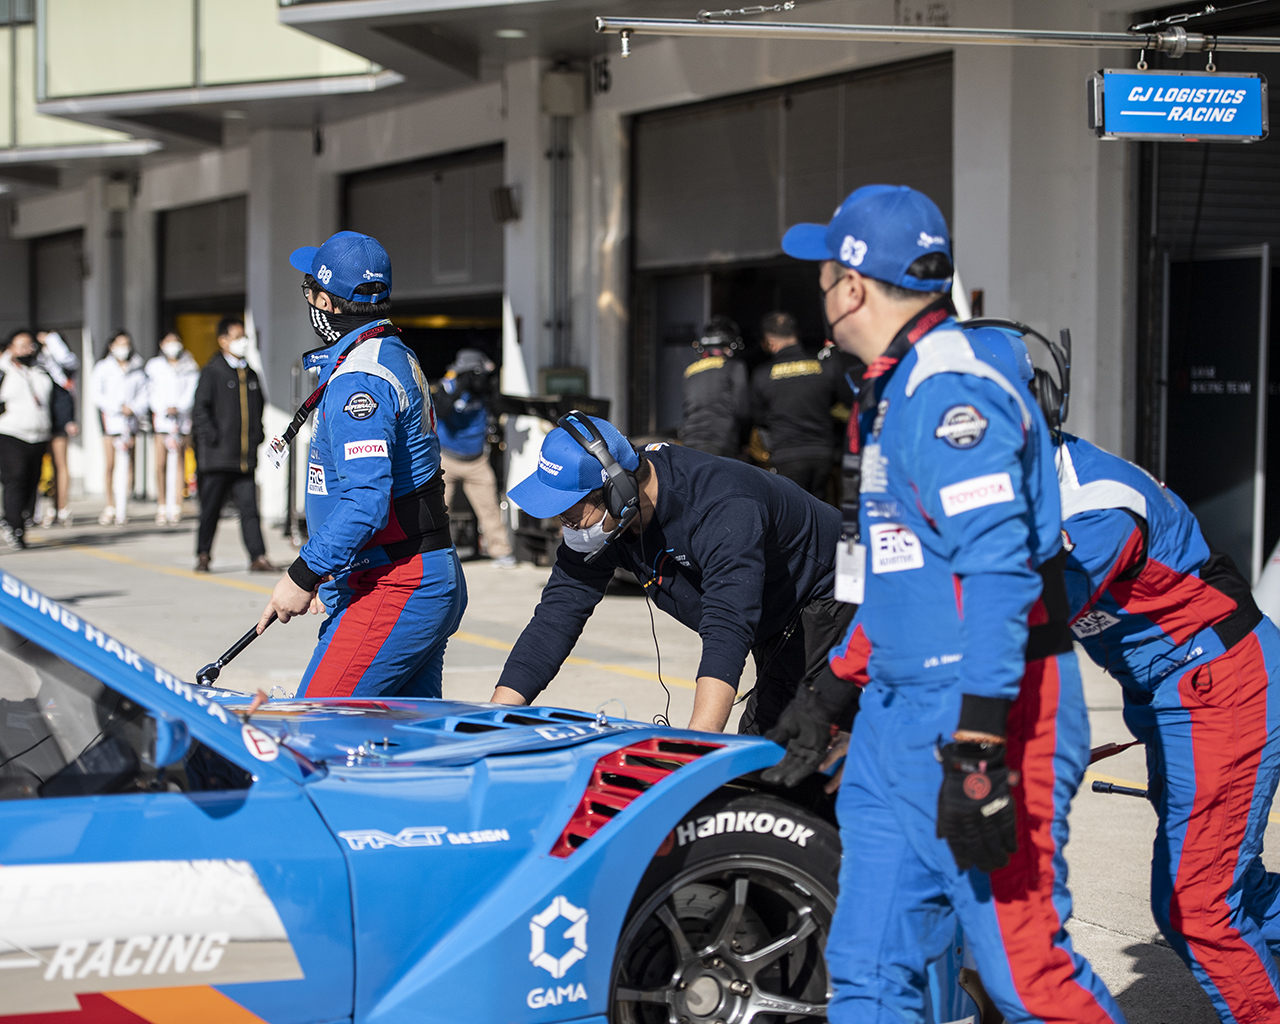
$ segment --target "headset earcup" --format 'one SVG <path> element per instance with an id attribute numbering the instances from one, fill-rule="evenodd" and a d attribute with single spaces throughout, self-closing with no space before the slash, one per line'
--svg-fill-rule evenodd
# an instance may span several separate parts
<path id="1" fill-rule="evenodd" d="M 1062 397 L 1061 389 L 1048 371 L 1040 368 L 1035 368 L 1032 388 L 1040 408 L 1051 430 L 1056 430 L 1060 428 Z"/>

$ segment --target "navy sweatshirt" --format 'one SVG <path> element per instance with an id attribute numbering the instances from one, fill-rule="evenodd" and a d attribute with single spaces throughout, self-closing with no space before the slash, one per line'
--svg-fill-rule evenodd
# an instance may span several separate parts
<path id="1" fill-rule="evenodd" d="M 833 569 L 840 527 L 840 512 L 811 496 L 793 482 L 747 464 L 664 443 L 642 453 L 651 462 L 659 484 L 656 511 L 642 535 L 629 534 L 615 542 L 592 564 L 561 543 L 553 570 L 530 623 L 524 629 L 506 663 L 499 682 L 532 701 L 556 675 L 619 566 L 646 582 L 655 604 L 702 636 L 702 656 L 697 675 L 721 679 L 736 687 L 749 650 L 785 628 L 796 612 L 811 600 L 833 597 Z"/>

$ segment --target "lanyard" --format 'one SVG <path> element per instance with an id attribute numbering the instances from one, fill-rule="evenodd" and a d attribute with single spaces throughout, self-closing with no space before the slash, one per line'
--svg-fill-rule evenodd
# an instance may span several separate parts
<path id="1" fill-rule="evenodd" d="M 278 470 L 282 464 L 285 454 L 301 428 L 318 405 L 333 375 L 353 351 L 366 340 L 400 334 L 399 330 L 388 321 L 382 321 L 360 334 L 355 340 L 337 359 L 327 380 L 322 384 L 301 404 L 289 426 L 282 435 L 272 438 L 267 449 L 267 456 Z"/>
<path id="2" fill-rule="evenodd" d="M 856 415 L 850 415 L 847 433 L 847 448 L 842 460 L 842 517 L 841 544 L 856 544 L 860 542 L 859 508 L 862 477 L 860 424 L 864 415 L 877 407 L 880 398 L 901 361 L 918 340 L 955 313 L 949 295 L 944 295 L 921 310 L 904 325 L 883 353 L 868 366 L 859 389 Z"/>

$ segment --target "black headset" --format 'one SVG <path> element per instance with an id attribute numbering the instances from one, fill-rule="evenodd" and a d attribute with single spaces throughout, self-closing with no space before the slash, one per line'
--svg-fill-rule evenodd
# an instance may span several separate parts
<path id="1" fill-rule="evenodd" d="M 609 450 L 607 442 L 590 418 L 578 410 L 571 410 L 558 420 L 557 426 L 565 430 L 569 436 L 600 463 L 604 471 L 603 494 L 606 510 L 619 523 L 606 538 L 605 545 L 585 558 L 586 563 L 594 562 L 605 548 L 633 524 L 640 513 L 639 500 L 639 488 L 635 474 L 620 465 Z"/>
<path id="2" fill-rule="evenodd" d="M 961 322 L 964 329 L 993 328 L 1015 331 L 1024 338 L 1032 336 L 1046 347 L 1057 369 L 1057 379 L 1046 370 L 1035 367 L 1030 385 L 1031 389 L 1051 431 L 1056 434 L 1060 432 L 1068 416 L 1069 408 L 1071 354 L 1072 347 L 1070 331 L 1064 328 L 1060 332 L 1060 344 L 1056 344 L 1029 326 L 1016 321 L 1000 318 L 977 318 Z"/>

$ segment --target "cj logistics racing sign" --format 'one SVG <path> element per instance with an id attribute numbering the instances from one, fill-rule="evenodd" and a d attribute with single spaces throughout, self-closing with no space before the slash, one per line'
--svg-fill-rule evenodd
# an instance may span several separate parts
<path id="1" fill-rule="evenodd" d="M 1267 79 L 1257 74 L 1169 71 L 1104 70 L 1094 73 L 1089 84 L 1089 125 L 1100 138 L 1178 141 L 1219 141 L 1254 142 L 1266 138 L 1268 131 Z"/>

